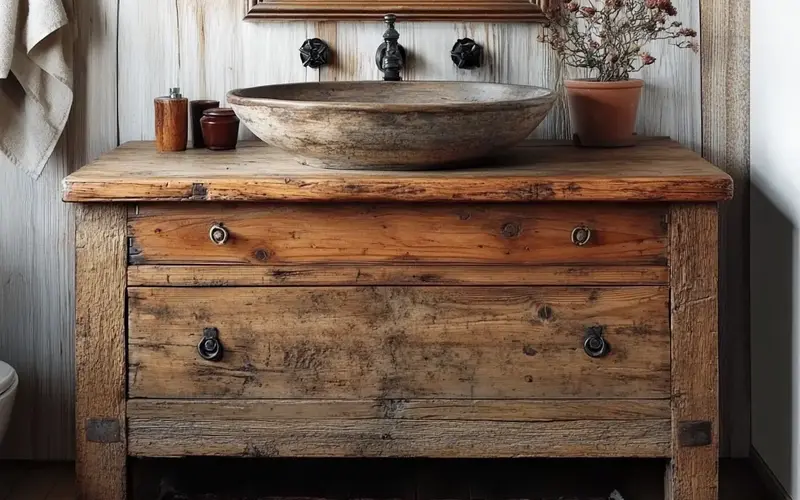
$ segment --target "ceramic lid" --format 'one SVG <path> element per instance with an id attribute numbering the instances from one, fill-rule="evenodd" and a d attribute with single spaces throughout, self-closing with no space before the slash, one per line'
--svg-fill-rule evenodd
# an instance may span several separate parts
<path id="1" fill-rule="evenodd" d="M 4 362 L 0 361 L 0 395 L 7 391 L 13 385 L 16 378 L 16 374 L 14 370 L 11 366 Z"/>
<path id="2" fill-rule="evenodd" d="M 224 117 L 231 116 L 235 116 L 234 111 L 230 108 L 212 108 L 203 111 L 203 115 L 206 116 Z"/>

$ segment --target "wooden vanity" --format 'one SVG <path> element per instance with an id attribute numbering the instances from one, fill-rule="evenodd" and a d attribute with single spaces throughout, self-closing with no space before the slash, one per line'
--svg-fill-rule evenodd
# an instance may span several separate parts
<path id="1" fill-rule="evenodd" d="M 127 497 L 126 464 L 129 457 L 215 456 L 394 457 L 662 457 L 671 459 L 667 468 L 668 499 L 717 499 L 717 203 L 731 198 L 732 179 L 693 153 L 666 139 L 646 139 L 636 148 L 608 150 L 576 149 L 567 143 L 529 142 L 475 169 L 416 172 L 329 171 L 310 168 L 261 143 L 243 143 L 237 151 L 214 153 L 203 149 L 159 155 L 150 142 L 126 144 L 64 180 L 63 200 L 77 203 L 77 464 L 80 499 L 119 500 Z"/>

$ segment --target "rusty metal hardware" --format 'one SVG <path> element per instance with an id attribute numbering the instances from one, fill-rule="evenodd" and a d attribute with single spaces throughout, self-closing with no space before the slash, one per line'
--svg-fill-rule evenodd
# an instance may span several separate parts
<path id="1" fill-rule="evenodd" d="M 328 63 L 330 49 L 326 42 L 318 38 L 306 39 L 299 50 L 301 61 L 304 67 L 308 67 L 316 69 Z"/>
<path id="2" fill-rule="evenodd" d="M 219 333 L 218 329 L 214 327 L 208 327 L 203 329 L 203 338 L 198 345 L 198 352 L 202 358 L 208 361 L 218 361 L 222 359 L 224 353 L 224 349 L 222 344 L 218 337 Z"/>
<path id="3" fill-rule="evenodd" d="M 228 241 L 229 237 L 229 231 L 224 227 L 222 223 L 216 223 L 211 226 L 209 233 L 209 237 L 211 241 L 217 245 L 223 245 Z"/>
<path id="4" fill-rule="evenodd" d="M 383 17 L 387 27 L 383 35 L 384 42 L 378 48 L 376 54 L 376 63 L 381 72 L 384 72 L 384 81 L 401 81 L 402 79 L 400 72 L 405 65 L 406 59 L 406 52 L 404 47 L 398 43 L 399 37 L 399 33 L 395 28 L 396 16 L 393 14 L 388 14 Z"/>
<path id="5" fill-rule="evenodd" d="M 121 426 L 119 420 L 115 419 L 99 419 L 91 418 L 86 420 L 85 425 L 85 436 L 87 441 L 99 443 L 117 443 L 122 441 L 121 432 Z"/>
<path id="6" fill-rule="evenodd" d="M 586 354 L 593 358 L 598 358 L 606 356 L 610 351 L 610 346 L 603 336 L 603 327 L 599 326 L 593 326 L 588 328 L 585 337 L 583 347 Z"/>
<path id="7" fill-rule="evenodd" d="M 591 237 L 591 232 L 590 228 L 584 225 L 580 225 L 575 227 L 572 231 L 571 235 L 571 239 L 572 243 L 578 246 L 584 246 L 590 241 Z"/>
<path id="8" fill-rule="evenodd" d="M 708 446 L 713 443 L 713 426 L 711 421 L 682 421 L 678 423 L 678 445 L 681 447 L 699 447 Z"/>
<path id="9" fill-rule="evenodd" d="M 460 69 L 467 69 L 480 68 L 482 60 L 483 52 L 483 47 L 470 38 L 465 38 L 457 40 L 450 53 L 452 62 Z"/>

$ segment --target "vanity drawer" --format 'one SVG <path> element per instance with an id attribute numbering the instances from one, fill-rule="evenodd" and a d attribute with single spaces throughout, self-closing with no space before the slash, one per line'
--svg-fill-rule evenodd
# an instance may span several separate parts
<path id="1" fill-rule="evenodd" d="M 428 262 L 434 263 L 563 265 L 582 264 L 666 264 L 666 206 L 658 204 L 636 205 L 597 204 L 512 204 L 457 205 L 272 204 L 141 205 L 130 211 L 128 220 L 129 262 L 135 264 L 265 264 Z M 225 241 L 218 245 L 210 238 L 210 230 L 215 224 L 223 226 Z"/>
<path id="2" fill-rule="evenodd" d="M 128 332 L 129 396 L 133 398 L 247 398 L 326 399 L 448 398 L 455 399 L 669 398 L 670 364 L 667 287 L 652 286 L 628 287 L 494 287 L 278 287 L 184 288 L 132 287 L 128 289 L 129 328 Z M 205 332 L 218 334 L 224 353 L 218 361 L 203 360 L 197 348 Z M 585 340 L 598 335 L 611 349 L 602 357 L 590 357 L 584 349 Z"/>

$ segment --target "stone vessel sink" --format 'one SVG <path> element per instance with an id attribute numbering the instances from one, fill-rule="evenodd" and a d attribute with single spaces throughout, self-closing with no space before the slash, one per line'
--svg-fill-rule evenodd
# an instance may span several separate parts
<path id="1" fill-rule="evenodd" d="M 399 82 L 366 81 L 362 82 L 319 82 L 273 85 L 232 90 L 227 96 L 228 103 L 246 126 L 263 141 L 293 154 L 303 162 L 318 167 L 348 169 L 411 169 L 440 168 L 484 156 L 513 145 L 526 138 L 542 121 L 551 108 L 556 97 L 552 91 L 540 87 L 471 82 L 431 82 L 415 81 Z"/>

